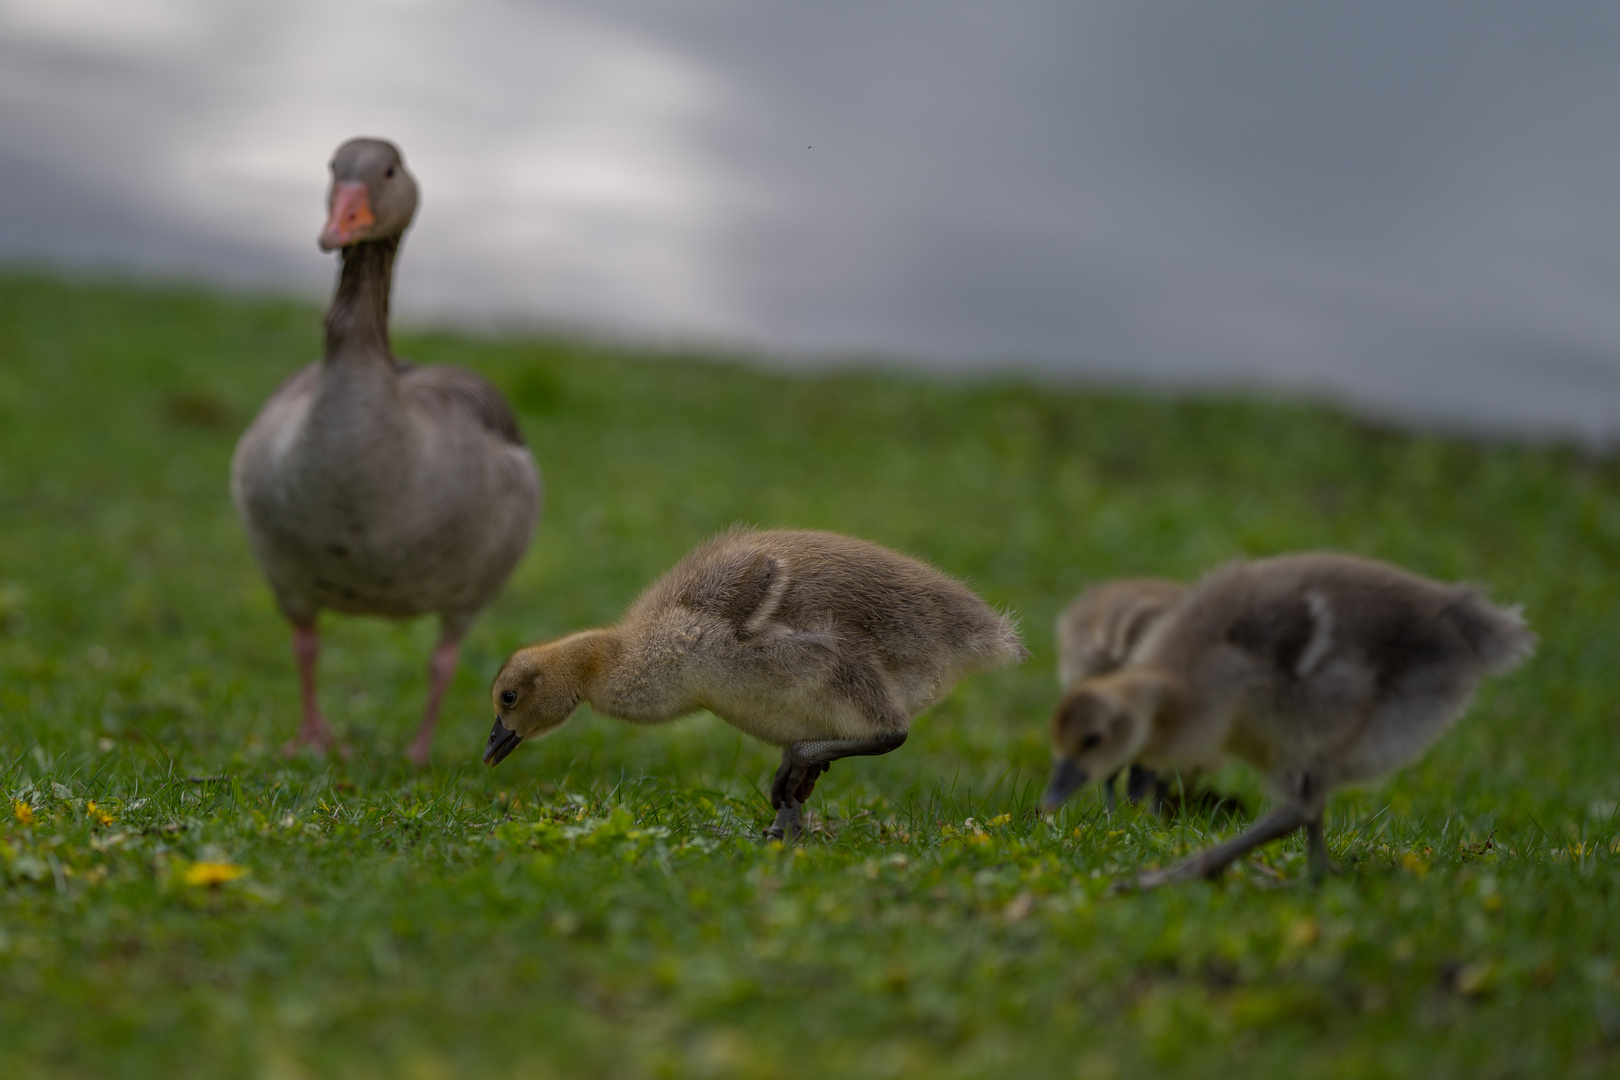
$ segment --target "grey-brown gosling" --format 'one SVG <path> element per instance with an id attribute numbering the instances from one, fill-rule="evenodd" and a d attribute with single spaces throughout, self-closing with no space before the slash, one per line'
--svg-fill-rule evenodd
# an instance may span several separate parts
<path id="1" fill-rule="evenodd" d="M 526 549 L 541 511 L 540 478 L 512 413 L 498 392 L 479 376 L 456 367 L 407 365 L 393 355 L 387 327 L 392 268 L 402 236 L 417 208 L 417 186 L 394 145 L 372 138 L 343 143 L 332 160 L 327 220 L 318 245 L 342 251 L 340 284 L 325 318 L 324 358 L 298 371 L 271 396 L 238 442 L 232 464 L 232 495 L 254 554 L 292 631 L 302 691 L 302 722 L 286 753 L 306 745 L 325 752 L 335 737 L 316 700 L 317 614 L 323 610 L 401 618 L 437 612 L 442 634 L 429 664 L 430 688 L 423 720 L 408 754 L 425 764 L 443 697 L 456 666 L 460 640 L 477 614 L 494 598 Z"/>
<path id="2" fill-rule="evenodd" d="M 1028 656 L 1011 619 L 995 611 L 965 585 L 916 560 L 863 540 L 825 532 L 734 530 L 707 541 L 641 594 L 616 626 L 590 630 L 516 651 L 505 663 L 490 689 L 496 715 L 483 760 L 498 765 L 521 741 L 547 734 L 564 724 L 583 701 L 605 715 L 640 724 L 666 723 L 705 708 L 741 731 L 784 750 L 770 793 L 776 817 L 766 836 L 793 839 L 802 831 L 802 805 L 833 760 L 890 753 L 905 742 L 913 716 L 942 699 L 963 676 L 1020 662 Z"/>
<path id="3" fill-rule="evenodd" d="M 1136 880 L 1141 887 L 1216 875 L 1249 850 L 1305 827 L 1315 877 L 1331 869 L 1321 823 L 1328 793 L 1338 786 L 1372 780 L 1418 757 L 1449 728 L 1485 676 L 1511 669 L 1534 650 L 1535 640 L 1518 611 L 1491 605 L 1473 587 L 1434 582 L 1389 565 L 1342 554 L 1312 553 L 1231 564 L 1204 578 L 1144 640 L 1125 669 L 1080 683 L 1051 721 L 1055 765 L 1048 800 L 1060 802 L 1082 784 L 1136 760 L 1157 768 L 1213 768 L 1231 756 L 1259 769 L 1279 804 L 1241 835 Z"/>
<path id="4" fill-rule="evenodd" d="M 1146 633 L 1186 591 L 1181 583 L 1159 578 L 1132 578 L 1104 582 L 1087 588 L 1059 616 L 1056 623 L 1059 684 L 1065 695 L 1083 680 L 1121 669 Z M 1134 803 L 1156 793 L 1157 779 L 1152 771 L 1132 762 L 1127 783 L 1127 797 Z M 1115 774 L 1102 779 L 1103 797 L 1109 811 L 1115 810 Z"/>

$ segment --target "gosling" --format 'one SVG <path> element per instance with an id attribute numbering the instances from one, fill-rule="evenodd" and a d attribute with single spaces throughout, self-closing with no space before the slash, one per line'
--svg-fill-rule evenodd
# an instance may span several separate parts
<path id="1" fill-rule="evenodd" d="M 1136 880 L 1139 888 L 1217 875 L 1252 849 L 1305 827 L 1312 875 L 1318 879 L 1331 869 L 1323 831 L 1323 813 L 1329 792 L 1336 787 L 1372 780 L 1419 757 L 1460 715 L 1483 677 L 1508 670 L 1533 653 L 1536 641 L 1518 610 L 1493 606 L 1472 587 L 1435 582 L 1379 562 L 1335 553 L 1311 553 L 1231 564 L 1208 575 L 1143 641 L 1124 670 L 1086 680 L 1070 694 L 1052 719 L 1054 769 L 1047 801 L 1057 804 L 1086 782 L 1137 760 L 1156 768 L 1214 768 L 1230 755 L 1260 770 L 1279 804 L 1241 835 Z"/>
<path id="2" fill-rule="evenodd" d="M 1060 689 L 1066 694 L 1085 680 L 1120 669 L 1148 631 L 1185 593 L 1184 585 L 1167 579 L 1143 578 L 1106 581 L 1086 589 L 1058 616 L 1056 627 Z M 1152 794 L 1157 804 L 1162 798 L 1157 778 L 1152 771 L 1132 762 L 1127 783 L 1127 798 L 1135 804 Z M 1114 812 L 1116 772 L 1102 780 L 1102 791 L 1107 811 Z"/>
<path id="3" fill-rule="evenodd" d="M 770 792 L 776 816 L 767 838 L 796 840 L 802 830 L 802 806 L 831 762 L 842 758 L 888 754 L 905 743 L 912 718 L 941 699 L 967 674 L 1006 667 L 1029 657 L 1011 618 L 997 612 L 963 584 L 918 561 L 863 540 L 825 532 L 732 529 L 701 545 L 635 601 L 619 624 L 520 649 L 507 659 L 491 688 L 496 717 L 483 758 L 487 765 L 499 764 L 522 740 L 542 736 L 563 725 L 583 700 L 602 714 L 639 724 L 666 723 L 705 708 L 747 734 L 784 749 Z"/>

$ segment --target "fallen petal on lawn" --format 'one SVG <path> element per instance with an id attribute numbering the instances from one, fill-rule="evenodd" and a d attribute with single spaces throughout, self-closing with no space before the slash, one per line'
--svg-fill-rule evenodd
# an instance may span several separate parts
<path id="1" fill-rule="evenodd" d="M 218 886 L 244 876 L 248 872 L 246 868 L 227 863 L 199 862 L 188 867 L 183 876 L 184 883 L 189 886 L 202 887 Z"/>

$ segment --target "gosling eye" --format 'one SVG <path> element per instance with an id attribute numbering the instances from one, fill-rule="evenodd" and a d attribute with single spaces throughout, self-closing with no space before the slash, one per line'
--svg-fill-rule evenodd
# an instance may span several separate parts
<path id="1" fill-rule="evenodd" d="M 1093 731 L 1084 736 L 1080 743 L 1080 748 L 1084 750 L 1093 748 L 1100 744 L 1102 740 L 1102 735 Z"/>
<path id="2" fill-rule="evenodd" d="M 507 708 L 511 708 L 516 704 L 518 695 L 514 690 L 506 690 L 500 696 L 500 700 L 503 706 Z"/>
<path id="3" fill-rule="evenodd" d="M 390 179 L 394 177 L 395 173 L 395 166 L 390 165 L 385 172 L 385 178 Z"/>

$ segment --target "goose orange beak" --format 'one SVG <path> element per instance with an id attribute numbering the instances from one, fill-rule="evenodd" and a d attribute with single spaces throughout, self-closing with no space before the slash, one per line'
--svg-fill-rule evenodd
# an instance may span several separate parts
<path id="1" fill-rule="evenodd" d="M 322 251 L 330 251 L 351 244 L 364 237 L 366 231 L 376 221 L 369 205 L 369 195 L 365 183 L 353 181 L 341 181 L 334 185 L 329 216 L 318 242 Z"/>

